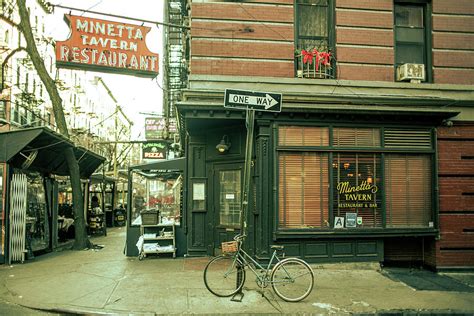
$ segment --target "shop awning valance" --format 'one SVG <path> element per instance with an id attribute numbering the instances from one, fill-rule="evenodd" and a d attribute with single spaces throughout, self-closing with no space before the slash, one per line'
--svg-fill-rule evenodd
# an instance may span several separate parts
<path id="1" fill-rule="evenodd" d="M 45 173 L 49 173 L 59 175 L 69 175 L 69 171 L 66 161 L 64 153 L 67 148 L 74 148 L 75 155 L 79 165 L 81 178 L 88 178 L 105 160 L 105 158 L 81 147 L 75 147 L 74 144 L 65 137 L 45 127 L 38 127 L 4 132 L 0 134 L 0 162 L 6 162 L 15 167 Z"/>
<path id="2" fill-rule="evenodd" d="M 173 171 L 184 171 L 185 165 L 185 157 L 180 158 L 166 160 L 163 160 L 156 162 L 144 164 L 136 165 L 130 167 L 130 170 L 136 170 L 149 171 L 153 170 L 162 171 L 166 170 Z"/>

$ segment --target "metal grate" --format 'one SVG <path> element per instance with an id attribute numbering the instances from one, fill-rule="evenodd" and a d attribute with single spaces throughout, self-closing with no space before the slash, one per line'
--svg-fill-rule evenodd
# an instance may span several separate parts
<path id="1" fill-rule="evenodd" d="M 26 226 L 26 218 L 27 196 L 27 179 L 25 174 L 13 174 L 11 185 L 10 208 L 10 240 L 9 263 L 19 261 L 23 262 L 25 259 L 26 244 L 25 246 Z"/>
<path id="2" fill-rule="evenodd" d="M 395 129 L 385 129 L 384 134 L 384 142 L 386 148 L 403 148 L 424 149 L 428 149 L 432 148 L 432 141 L 431 130 L 417 130 Z"/>

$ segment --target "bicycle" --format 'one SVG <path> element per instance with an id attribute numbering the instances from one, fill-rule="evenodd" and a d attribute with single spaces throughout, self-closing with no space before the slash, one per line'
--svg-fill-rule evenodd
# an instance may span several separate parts
<path id="1" fill-rule="evenodd" d="M 271 285 L 275 293 L 282 299 L 289 302 L 297 302 L 306 298 L 312 291 L 314 284 L 314 274 L 312 269 L 304 260 L 297 258 L 290 258 L 280 259 L 277 254 L 277 250 L 283 250 L 284 246 L 274 245 L 270 247 L 274 250 L 266 269 L 242 249 L 241 245 L 245 235 L 238 235 L 234 237 L 234 241 L 222 243 L 222 248 L 223 254 L 212 259 L 206 266 L 204 270 L 204 282 L 207 289 L 213 294 L 220 297 L 230 297 L 242 290 L 246 277 L 246 267 L 256 275 L 256 283 L 262 290 L 263 296 L 263 289 Z M 271 268 L 272 264 L 276 259 L 276 264 Z"/>

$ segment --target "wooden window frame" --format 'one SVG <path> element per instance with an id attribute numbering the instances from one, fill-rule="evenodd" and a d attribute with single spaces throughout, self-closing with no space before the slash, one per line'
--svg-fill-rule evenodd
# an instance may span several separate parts
<path id="1" fill-rule="evenodd" d="M 282 122 L 275 124 L 275 136 L 274 140 L 275 150 L 275 158 L 277 163 L 275 167 L 275 178 L 277 191 L 275 201 L 276 205 L 275 210 L 275 233 L 284 232 L 291 233 L 291 231 L 299 232 L 304 231 L 308 233 L 314 232 L 315 233 L 327 231 L 334 232 L 334 214 L 335 214 L 332 188 L 335 185 L 333 177 L 333 171 L 331 165 L 334 156 L 339 153 L 377 154 L 380 158 L 380 177 L 378 184 L 382 186 L 379 190 L 381 205 L 381 209 L 382 225 L 375 227 L 359 227 L 352 229 L 346 229 L 345 232 L 356 231 L 365 231 L 369 233 L 375 229 L 386 231 L 425 229 L 433 230 L 438 228 L 437 216 L 438 212 L 436 201 L 437 193 L 435 190 L 437 173 L 436 168 L 436 135 L 433 128 L 424 128 L 423 130 L 429 131 L 431 136 L 431 147 L 427 149 L 425 139 L 422 147 L 413 147 L 411 144 L 400 148 L 385 147 L 384 140 L 385 131 L 390 132 L 402 128 L 399 126 L 376 127 L 380 129 L 380 146 L 376 147 L 365 147 L 361 148 L 353 147 L 342 147 L 334 146 L 334 142 L 333 133 L 335 128 L 344 127 L 348 127 L 343 124 L 337 126 L 327 125 L 317 125 L 299 124 Z M 282 154 L 290 152 L 299 153 L 312 152 L 316 152 L 328 155 L 328 185 L 329 203 L 328 217 L 329 227 L 316 227 L 288 228 L 280 226 L 281 200 L 281 188 L 280 161 Z M 386 194 L 384 187 L 385 185 L 385 165 L 386 157 L 392 154 L 411 155 L 416 155 L 427 156 L 430 160 L 428 169 L 430 181 L 429 185 L 431 204 L 429 215 L 431 219 L 428 226 L 406 226 L 392 227 L 387 223 Z M 288 126 L 306 128 L 314 127 L 319 128 L 328 128 L 328 134 L 329 142 L 328 146 L 310 146 L 298 145 L 293 142 L 289 145 L 282 144 L 279 138 L 279 129 Z M 407 134 L 411 135 L 410 131 L 422 130 L 419 128 L 406 128 Z M 354 128 L 367 128 L 367 126 L 358 126 L 350 125 Z"/>
<path id="2" fill-rule="evenodd" d="M 425 68 L 425 83 L 433 83 L 432 58 L 432 5 L 430 0 L 394 0 L 393 14 L 394 36 L 394 79 L 397 80 L 397 67 L 402 64 L 397 62 L 397 45 L 400 41 L 397 41 L 397 29 L 395 11 L 395 6 L 415 6 L 422 7 L 423 11 L 423 23 L 424 35 L 423 56 Z"/>

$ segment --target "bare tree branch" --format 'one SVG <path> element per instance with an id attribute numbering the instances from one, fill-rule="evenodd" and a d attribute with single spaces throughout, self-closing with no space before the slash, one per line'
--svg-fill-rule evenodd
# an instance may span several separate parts
<path id="1" fill-rule="evenodd" d="M 26 49 L 27 48 L 19 46 L 21 47 L 16 48 L 9 53 L 5 58 L 2 63 L 1 78 L 2 78 L 0 90 L 1 92 L 4 88 L 4 80 L 5 76 L 4 71 L 5 71 L 5 67 L 11 57 L 15 54 L 21 51 L 26 51 Z"/>
<path id="2" fill-rule="evenodd" d="M 19 25 L 9 18 L 3 15 L 0 15 L 0 20 L 1 20 L 12 26 L 16 28 L 19 28 Z"/>

